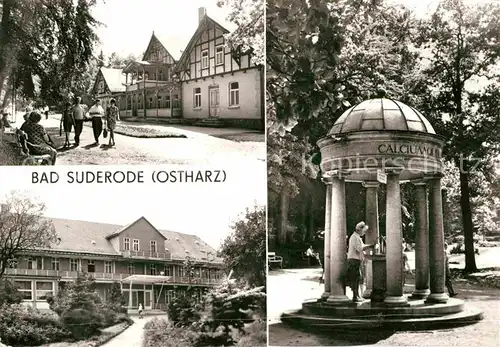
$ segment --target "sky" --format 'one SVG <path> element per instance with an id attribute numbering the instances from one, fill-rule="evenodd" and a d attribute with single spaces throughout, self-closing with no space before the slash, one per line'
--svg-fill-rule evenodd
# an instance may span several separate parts
<path id="1" fill-rule="evenodd" d="M 103 50 L 104 55 L 109 56 L 113 51 L 125 56 L 131 53 L 136 55 L 143 53 L 146 49 L 153 31 L 162 35 L 172 37 L 187 44 L 189 40 L 196 30 L 198 25 L 198 8 L 205 7 L 208 15 L 229 30 L 234 30 L 234 25 L 225 21 L 229 10 L 219 8 L 216 4 L 217 0 L 100 0 L 92 12 L 95 18 L 104 24 L 96 30 L 101 42 L 98 48 Z"/>
<path id="2" fill-rule="evenodd" d="M 46 169 L 56 171 L 60 178 L 59 183 L 49 184 L 32 184 L 31 175 L 34 168 L 41 173 L 41 168 L 25 166 L 0 168 L 0 201 L 4 201 L 7 194 L 13 190 L 27 192 L 28 196 L 38 198 L 47 205 L 46 216 L 87 221 L 126 225 L 143 216 L 159 229 L 168 230 L 196 235 L 213 247 L 217 249 L 221 241 L 230 234 L 232 225 L 247 208 L 251 208 L 256 205 L 266 205 L 267 193 L 266 185 L 267 171 L 264 162 L 258 162 L 250 169 L 243 167 L 230 169 L 228 164 L 226 183 L 156 184 L 150 182 L 150 173 L 163 167 L 137 166 L 63 166 Z M 105 170 L 141 170 L 145 172 L 146 183 L 112 184 L 67 184 L 67 171 L 88 171 Z M 187 166 L 177 167 L 171 165 L 162 168 L 169 170 L 182 169 L 187 170 Z M 207 167 L 197 167 L 190 170 L 204 169 Z"/>

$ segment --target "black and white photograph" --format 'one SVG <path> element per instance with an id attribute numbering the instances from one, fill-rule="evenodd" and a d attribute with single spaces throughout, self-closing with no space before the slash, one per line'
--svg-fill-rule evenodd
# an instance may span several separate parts
<path id="1" fill-rule="evenodd" d="M 498 327 L 500 316 L 500 192 L 499 188 L 500 122 L 500 3 L 496 1 L 440 0 L 408 0 L 290 1 L 268 0 L 266 6 L 266 59 L 268 182 L 268 326 L 269 346 L 497 346 L 499 342 Z"/>
<path id="2" fill-rule="evenodd" d="M 238 161 L 250 167 L 257 161 L 265 161 L 264 0 L 126 0 L 63 0 L 1 0 L 0 5 L 1 22 L 0 63 L 0 110 L 2 119 L 0 165 L 198 164 L 219 161 Z"/>
<path id="3" fill-rule="evenodd" d="M 31 174 L 19 167 L 0 168 L 2 181 L 10 184 L 0 186 L 0 346 L 114 347 L 199 346 L 267 346 L 266 299 L 266 175 L 263 169 L 261 177 L 240 174 L 238 179 L 225 184 L 158 185 L 151 183 L 121 185 L 111 184 L 71 184 L 62 181 L 54 185 L 32 185 L 29 190 L 24 189 Z M 66 174 L 66 170 L 57 170 L 61 178 Z M 247 189 L 237 189 L 244 181 Z"/>

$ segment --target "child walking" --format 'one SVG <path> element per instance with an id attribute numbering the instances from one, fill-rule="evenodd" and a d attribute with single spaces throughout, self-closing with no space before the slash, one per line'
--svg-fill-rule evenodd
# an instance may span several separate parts
<path id="1" fill-rule="evenodd" d="M 107 109 L 106 116 L 106 120 L 107 126 L 109 133 L 109 146 L 114 146 L 115 144 L 114 134 L 114 130 L 116 126 L 116 122 L 120 120 L 118 107 L 116 106 L 116 102 L 115 98 L 110 100 L 110 105 Z"/>

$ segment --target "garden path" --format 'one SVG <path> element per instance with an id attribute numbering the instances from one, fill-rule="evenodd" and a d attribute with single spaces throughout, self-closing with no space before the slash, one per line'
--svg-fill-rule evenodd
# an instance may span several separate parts
<path id="1" fill-rule="evenodd" d="M 119 335 L 115 337 L 103 345 L 102 347 L 143 347 L 144 326 L 146 323 L 154 318 L 167 318 L 166 316 L 158 315 L 152 316 L 146 316 L 140 320 L 138 317 L 130 317 L 134 320 L 134 324 L 132 325 Z"/>

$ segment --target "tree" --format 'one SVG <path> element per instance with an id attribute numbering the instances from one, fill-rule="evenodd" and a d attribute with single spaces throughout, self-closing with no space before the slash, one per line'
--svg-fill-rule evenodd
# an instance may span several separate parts
<path id="1" fill-rule="evenodd" d="M 61 101 L 79 80 L 83 72 L 88 68 L 88 64 L 93 55 L 93 50 L 97 37 L 94 30 L 99 23 L 91 16 L 91 8 L 96 4 L 95 0 L 88 1 L 82 0 L 75 1 L 71 0 L 53 1 L 45 0 L 31 1 L 2 0 L 2 14 L 0 44 L 0 96 L 7 80 L 25 96 L 32 98 L 36 92 L 33 80 L 36 75 L 40 82 L 40 94 L 46 103 L 56 104 Z"/>
<path id="2" fill-rule="evenodd" d="M 219 254 L 224 260 L 225 264 L 234 272 L 235 276 L 244 278 L 250 286 L 263 286 L 266 282 L 266 216 L 265 207 L 261 206 L 256 206 L 252 209 L 247 209 L 245 215 L 232 226 L 233 233 L 224 240 L 220 249 Z"/>
<path id="3" fill-rule="evenodd" d="M 105 60 L 104 55 L 102 50 L 101 50 L 98 57 L 97 58 L 97 67 L 100 68 L 104 66 L 104 62 Z"/>
<path id="4" fill-rule="evenodd" d="M 141 57 L 137 55 L 131 54 L 130 54 L 126 56 L 122 56 L 115 52 L 113 52 L 108 58 L 108 62 L 106 66 L 108 68 L 122 68 L 126 67 L 129 63 L 134 61 L 141 60 Z"/>
<path id="5" fill-rule="evenodd" d="M 107 304 L 114 308 L 116 312 L 120 312 L 122 307 L 123 306 L 127 304 L 127 300 L 124 296 L 119 283 L 117 282 L 113 282 L 110 289 L 109 290 Z"/>
<path id="6" fill-rule="evenodd" d="M 471 180 L 478 170 L 488 175 L 491 158 L 499 153 L 500 139 L 500 119 L 497 114 L 500 104 L 500 80 L 494 72 L 500 62 L 500 6 L 493 2 L 468 6 L 461 0 L 442 0 L 435 12 L 429 20 L 423 21 L 419 29 L 419 47 L 428 49 L 427 66 L 422 73 L 428 88 L 421 100 L 420 108 L 433 118 L 437 131 L 447 139 L 443 154 L 447 160 L 454 163 L 459 170 L 460 194 L 460 202 L 466 252 L 465 272 L 477 271 L 474 254 L 474 244 L 473 237 L 474 227 L 471 200 Z M 482 86 L 470 87 L 480 77 Z"/>
<path id="7" fill-rule="evenodd" d="M 7 196 L 5 204 L 2 204 L 2 209 L 0 212 L 0 277 L 2 277 L 11 260 L 26 252 L 42 249 L 47 249 L 58 242 L 58 238 L 54 227 L 51 221 L 43 216 L 46 208 L 44 204 L 28 197 L 18 192 L 12 192 Z"/>
<path id="8" fill-rule="evenodd" d="M 21 303 L 23 299 L 23 295 L 18 291 L 18 289 L 13 281 L 9 279 L 4 278 L 0 280 L 0 306 L 6 305 L 17 304 Z"/>
<path id="9" fill-rule="evenodd" d="M 218 0 L 216 4 L 220 7 L 225 7 L 231 9 L 227 18 L 229 22 L 233 23 L 238 27 L 235 31 L 227 35 L 226 38 L 230 46 L 234 48 L 241 47 L 244 52 L 248 51 L 252 51 L 252 59 L 255 64 L 263 65 L 265 61 L 264 37 L 265 33 L 264 14 L 264 0 Z"/>

